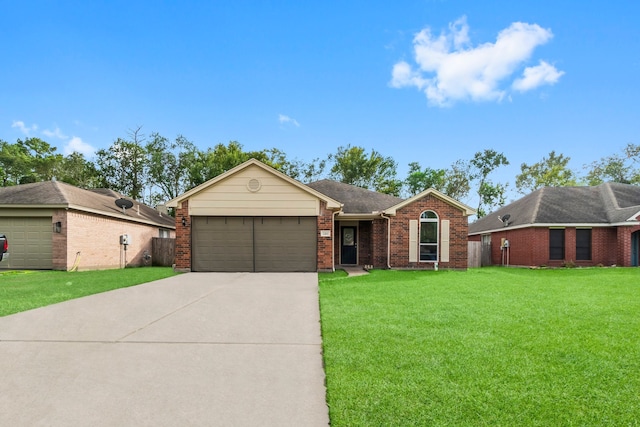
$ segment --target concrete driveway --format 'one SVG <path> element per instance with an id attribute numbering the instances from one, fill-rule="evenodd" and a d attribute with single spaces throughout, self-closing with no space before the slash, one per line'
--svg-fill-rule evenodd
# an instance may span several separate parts
<path id="1" fill-rule="evenodd" d="M 316 273 L 189 273 L 138 286 L 104 293 L 0 318 L 0 425 L 13 426 L 325 426 L 329 424 L 325 395 Z"/>

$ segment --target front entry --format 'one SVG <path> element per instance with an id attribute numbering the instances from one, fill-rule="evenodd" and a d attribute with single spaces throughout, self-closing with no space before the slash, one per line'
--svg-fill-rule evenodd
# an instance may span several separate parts
<path id="1" fill-rule="evenodd" d="M 341 264 L 349 265 L 353 265 L 357 264 L 357 227 L 353 226 L 342 226 L 341 229 Z"/>
<path id="2" fill-rule="evenodd" d="M 637 231 L 631 234 L 631 266 L 640 266 L 640 231 Z"/>

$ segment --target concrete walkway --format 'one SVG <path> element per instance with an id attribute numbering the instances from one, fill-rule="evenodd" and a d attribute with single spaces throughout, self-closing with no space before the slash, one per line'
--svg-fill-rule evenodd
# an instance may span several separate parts
<path id="1" fill-rule="evenodd" d="M 325 426 L 329 424 L 325 395 L 319 315 L 317 275 L 312 273 L 190 273 L 138 286 L 104 293 L 0 318 L 0 426 Z"/>

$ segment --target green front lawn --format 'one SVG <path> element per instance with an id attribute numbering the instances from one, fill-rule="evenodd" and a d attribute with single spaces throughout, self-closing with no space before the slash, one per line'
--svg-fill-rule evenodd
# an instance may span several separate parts
<path id="1" fill-rule="evenodd" d="M 463 272 L 373 271 L 370 275 L 350 278 L 331 275 L 320 275 L 321 314 L 331 427 L 348 426 L 635 426 L 640 425 L 640 269 L 579 269 L 539 270 L 488 268 Z"/>
<path id="2" fill-rule="evenodd" d="M 73 272 L 57 271 L 0 271 L 0 316 L 3 316 L 80 297 L 157 280 L 175 275 L 171 267 L 143 267 L 123 269 Z"/>

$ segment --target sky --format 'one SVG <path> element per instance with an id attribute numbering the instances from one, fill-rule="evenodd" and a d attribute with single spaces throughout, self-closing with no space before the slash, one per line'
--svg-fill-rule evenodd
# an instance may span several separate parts
<path id="1" fill-rule="evenodd" d="M 90 158 L 141 125 L 143 135 L 157 132 L 170 139 L 182 134 L 201 149 L 238 140 L 247 151 L 278 147 L 291 158 L 308 162 L 335 152 L 339 146 L 359 146 L 393 158 L 398 164 L 398 177 L 405 179 L 409 162 L 418 161 L 422 167 L 447 168 L 457 160 L 470 160 L 476 152 L 491 148 L 505 154 L 510 163 L 492 175 L 493 181 L 514 185 L 522 163 L 535 164 L 552 151 L 571 158 L 569 167 L 584 175 L 584 165 L 621 151 L 629 143 L 640 144 L 640 2 L 617 0 L 515 1 L 473 0 L 319 1 L 133 1 L 16 1 L 0 0 L 0 139 L 9 142 L 39 136 L 66 155 L 75 150 Z"/>

